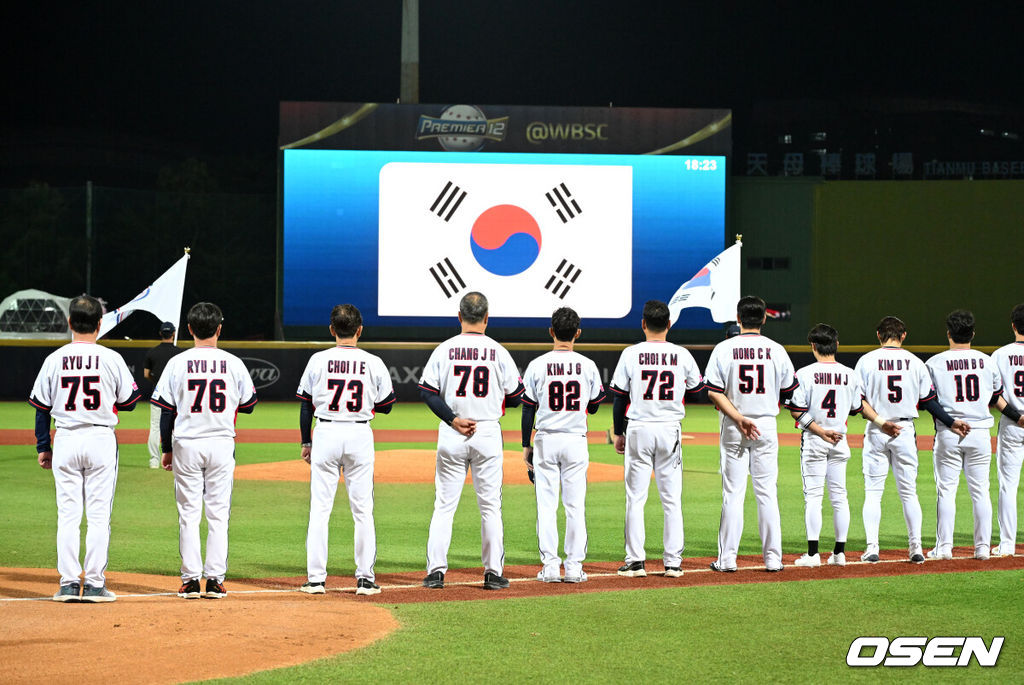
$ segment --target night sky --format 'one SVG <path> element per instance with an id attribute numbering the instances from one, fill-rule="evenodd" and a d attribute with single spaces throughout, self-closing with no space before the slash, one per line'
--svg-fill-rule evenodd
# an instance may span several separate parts
<path id="1" fill-rule="evenodd" d="M 421 4 L 421 102 L 441 103 L 731 107 L 737 111 L 737 128 L 754 101 L 866 95 L 947 98 L 999 105 L 1024 105 L 1024 57 L 1014 3 L 915 3 L 907 9 L 851 3 L 842 11 L 818 2 L 780 11 L 773 3 L 597 2 L 460 2 L 440 0 Z M 64 3 L 58 10 L 45 3 L 20 3 L 15 15 L 5 17 L 6 64 L 3 116 L 5 136 L 55 127 L 106 135 L 127 133 L 186 147 L 199 153 L 248 155 L 273 159 L 277 130 L 277 105 L 280 100 L 395 101 L 399 91 L 401 0 L 370 2 L 249 2 L 123 3 Z"/>

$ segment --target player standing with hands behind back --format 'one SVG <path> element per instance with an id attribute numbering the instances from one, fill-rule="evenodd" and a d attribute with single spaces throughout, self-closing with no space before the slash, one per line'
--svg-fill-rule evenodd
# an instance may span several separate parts
<path id="1" fill-rule="evenodd" d="M 572 349 L 580 333 L 580 318 L 572 308 L 561 307 L 552 314 L 549 332 L 555 342 L 553 350 L 531 361 L 523 378 L 525 389 L 521 423 L 524 458 L 533 474 L 537 506 L 537 532 L 542 566 L 537 579 L 543 582 L 559 582 L 562 562 L 558 555 L 557 509 L 560 484 L 565 514 L 565 582 L 576 583 L 588 579 L 581 566 L 588 548 L 585 515 L 586 477 L 589 461 L 587 438 L 587 414 L 595 414 L 606 395 L 595 363 Z M 534 448 L 530 446 L 535 416 L 537 431 Z"/>
<path id="2" fill-rule="evenodd" d="M 228 535 L 231 495 L 233 486 L 235 421 L 237 412 L 251 413 L 257 402 L 254 385 L 245 364 L 232 354 L 216 348 L 222 329 L 223 314 L 215 304 L 200 301 L 188 311 L 188 328 L 195 341 L 194 348 L 183 352 L 169 361 L 150 401 L 162 408 L 161 422 L 162 462 L 165 470 L 173 470 L 178 513 L 182 584 L 177 596 L 188 599 L 225 597 L 223 581 L 227 569 Z M 200 524 L 204 503 L 208 528 L 205 565 L 201 553 Z M 200 592 L 200 579 L 206 576 L 205 592 Z"/>
<path id="3" fill-rule="evenodd" d="M 938 401 L 951 416 L 970 425 L 971 432 L 964 438 L 937 422 L 933 449 L 937 502 L 936 547 L 927 554 L 931 559 L 951 559 L 956 503 L 956 492 L 961 472 L 964 473 L 973 506 L 974 530 L 974 558 L 986 561 L 990 556 L 992 517 L 990 490 L 991 441 L 990 430 L 994 422 L 989 407 L 993 404 L 1013 421 L 1020 421 L 1020 413 L 1008 406 L 1004 398 L 1002 380 L 996 366 L 986 354 L 970 348 L 975 332 L 975 320 L 971 311 L 955 310 L 946 319 L 948 350 L 929 358 L 926 365 L 934 385 Z"/>
<path id="4" fill-rule="evenodd" d="M 57 564 L 62 586 L 52 600 L 60 602 L 113 602 L 117 596 L 106 589 L 104 572 L 107 564 L 110 533 L 110 519 L 118 467 L 118 449 L 114 429 L 118 421 L 118 411 L 133 411 L 141 395 L 122 357 L 116 352 L 96 344 L 102 313 L 100 301 L 84 294 L 70 301 L 68 322 L 72 332 L 72 342 L 59 348 L 46 358 L 31 391 L 30 402 L 36 409 L 35 431 L 39 465 L 45 469 L 53 469 L 58 514 L 57 529 Z M 80 598 L 80 528 L 83 506 L 88 520 L 84 574 L 85 587 Z M 57 427 L 53 449 L 50 443 L 50 419 L 52 415 Z"/>
<path id="5" fill-rule="evenodd" d="M 916 491 L 918 456 L 914 420 L 918 415 L 918 408 L 924 408 L 959 435 L 966 435 L 970 428 L 964 421 L 955 422 L 935 399 L 935 393 L 925 365 L 919 358 L 902 348 L 907 332 L 905 324 L 896 317 L 886 316 L 879 323 L 875 331 L 881 347 L 863 355 L 854 368 L 860 378 L 865 400 L 879 413 L 878 421 L 866 424 L 862 455 L 865 486 L 863 517 L 867 547 L 860 560 L 875 563 L 879 561 L 879 531 L 881 516 L 881 500 L 888 472 L 891 467 L 902 506 L 908 534 L 908 552 L 911 563 L 923 563 L 925 559 L 921 547 L 922 512 Z M 883 417 L 900 427 L 900 433 L 892 438 L 882 427 Z"/>
<path id="6" fill-rule="evenodd" d="M 798 385 L 792 396 L 789 407 L 792 415 L 802 430 L 800 462 L 805 502 L 805 521 L 808 551 L 794 562 L 796 566 L 817 567 L 821 565 L 818 546 L 822 521 L 821 511 L 825 482 L 829 485 L 830 500 L 833 510 L 835 545 L 827 564 L 841 566 L 846 564 L 845 549 L 850 521 L 846 484 L 846 471 L 851 452 L 846 437 L 848 415 L 862 412 L 868 421 L 877 420 L 877 414 L 864 399 L 859 379 L 854 370 L 835 361 L 838 344 L 838 331 L 826 324 L 817 324 L 807 335 L 816 362 L 800 369 L 796 374 Z M 883 431 L 892 436 L 898 435 L 900 429 L 894 423 L 878 421 Z"/>
<path id="7" fill-rule="evenodd" d="M 299 590 L 308 594 L 324 594 L 327 573 L 328 529 L 340 473 L 344 478 L 354 525 L 354 549 L 358 595 L 380 594 L 380 588 L 375 582 L 376 541 L 373 512 L 374 441 L 369 422 L 376 413 L 389 413 L 396 399 L 388 369 L 380 358 L 356 347 L 363 330 L 361 314 L 353 304 L 341 304 L 332 309 L 330 331 L 337 341 L 334 348 L 318 352 L 311 357 L 300 380 L 297 395 L 302 402 L 300 410 L 301 456 L 311 467 L 310 510 L 306 544 L 308 581 Z M 314 414 L 317 419 L 315 443 L 311 431 Z"/>
<path id="8" fill-rule="evenodd" d="M 751 479 L 757 503 L 758 522 L 766 571 L 782 571 L 781 528 L 777 494 L 778 458 L 777 418 L 780 400 L 786 402 L 797 386 L 791 360 L 782 346 L 759 333 L 766 319 L 766 305 L 759 297 L 745 296 L 738 301 L 736 314 L 741 333 L 720 343 L 712 351 L 705 377 L 710 399 L 722 413 L 720 442 L 723 501 L 718 544 L 719 557 L 710 567 L 722 573 L 736 571 L 736 560 L 743 527 L 743 509 L 748 473 Z"/>
<path id="9" fill-rule="evenodd" d="M 663 510 L 663 561 L 666 577 L 680 577 L 684 535 L 681 501 L 682 485 L 681 421 L 685 415 L 685 393 L 699 391 L 703 386 L 698 366 L 689 351 L 666 340 L 671 323 L 669 309 L 665 303 L 653 300 L 645 302 L 641 325 L 646 341 L 623 349 L 612 378 L 611 388 L 615 396 L 613 407 L 613 428 L 616 452 L 625 455 L 624 479 L 626 492 L 625 563 L 616 571 L 620 576 L 645 577 L 645 531 L 644 510 L 653 471 Z"/>
<path id="10" fill-rule="evenodd" d="M 485 334 L 488 321 L 488 301 L 480 292 L 469 292 L 462 297 L 459 307 L 460 334 L 440 344 L 427 361 L 419 384 L 423 400 L 440 419 L 436 460 L 434 509 L 429 528 L 427 556 L 427 575 L 422 582 L 425 588 L 443 588 L 454 517 L 468 469 L 471 473 L 481 518 L 482 558 L 485 573 L 483 587 L 489 590 L 507 589 L 510 582 L 503 576 L 504 556 L 501 492 L 503 473 L 503 439 L 499 420 L 506 406 L 518 406 L 524 390 L 517 368 L 509 352 Z"/>

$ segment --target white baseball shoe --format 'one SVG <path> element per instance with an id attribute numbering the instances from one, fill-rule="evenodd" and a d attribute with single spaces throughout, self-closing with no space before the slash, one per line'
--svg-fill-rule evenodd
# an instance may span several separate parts
<path id="1" fill-rule="evenodd" d="M 879 560 L 879 548 L 877 544 L 869 545 L 861 557 L 861 561 L 872 563 L 877 563 Z"/>
<path id="2" fill-rule="evenodd" d="M 1014 556 L 1014 549 L 1011 547 L 1003 547 L 1001 544 L 991 548 L 990 555 L 993 557 L 1010 557 Z"/>
<path id="3" fill-rule="evenodd" d="M 937 547 L 927 552 L 927 558 L 933 560 L 952 560 L 952 554 L 950 550 L 940 551 Z"/>
<path id="4" fill-rule="evenodd" d="M 793 563 L 795 566 L 804 567 L 810 567 L 812 568 L 821 566 L 820 554 L 809 555 L 805 553 Z"/>
<path id="5" fill-rule="evenodd" d="M 846 566 L 846 560 L 845 553 L 839 552 L 841 553 L 832 553 L 829 558 L 827 562 L 828 565 L 839 566 Z"/>
<path id="6" fill-rule="evenodd" d="M 550 567 L 552 568 L 544 567 L 537 575 L 537 580 L 546 583 L 558 583 L 562 581 L 558 567 Z"/>
<path id="7" fill-rule="evenodd" d="M 665 577 L 674 578 L 683 577 L 683 572 L 680 566 L 666 566 L 664 573 Z"/>
<path id="8" fill-rule="evenodd" d="M 587 581 L 587 574 L 581 570 L 580 570 L 578 574 L 569 573 L 567 572 L 564 578 L 563 582 L 568 583 L 581 583 Z"/>
<path id="9" fill-rule="evenodd" d="M 974 558 L 978 560 L 987 561 L 990 557 L 990 547 L 987 545 L 980 545 L 975 548 Z"/>

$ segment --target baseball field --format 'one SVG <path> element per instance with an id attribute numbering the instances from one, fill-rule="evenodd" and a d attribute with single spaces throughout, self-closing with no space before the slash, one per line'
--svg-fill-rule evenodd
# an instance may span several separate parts
<path id="1" fill-rule="evenodd" d="M 958 491 L 954 561 L 906 562 L 906 529 L 891 477 L 883 502 L 881 564 L 860 563 L 865 540 L 860 515 L 863 495 L 859 441 L 847 470 L 852 518 L 846 567 L 797 568 L 791 563 L 806 549 L 796 430 L 780 416 L 780 501 L 786 570 L 778 575 L 763 571 L 753 495 L 749 488 L 739 572 L 719 575 L 707 569 L 715 551 L 721 502 L 715 411 L 705 406 L 690 407 L 683 425 L 685 553 L 683 578 L 663 578 L 661 560 L 661 509 L 653 483 L 646 510 L 648 579 L 620 578 L 613 573 L 623 556 L 624 497 L 621 459 L 600 435 L 611 423 L 610 405 L 591 418 L 591 467 L 587 500 L 589 582 L 577 585 L 539 583 L 533 488 L 524 477 L 519 440 L 507 432 L 503 502 L 508 592 L 487 592 L 480 587 L 480 524 L 472 488 L 467 485 L 456 517 L 447 586 L 443 591 L 420 588 L 433 498 L 433 416 L 421 405 L 403 404 L 372 422 L 377 438 L 375 505 L 380 595 L 359 598 L 353 593 L 352 523 L 342 487 L 331 519 L 328 594 L 310 597 L 295 591 L 305 579 L 305 535 L 309 504 L 308 467 L 298 460 L 297 404 L 260 404 L 252 416 L 240 415 L 225 600 L 179 600 L 177 521 L 171 474 L 147 468 L 148 409 L 121 416 L 119 477 L 112 518 L 108 587 L 120 596 L 113 604 L 59 604 L 47 600 L 57 588 L 53 476 L 36 465 L 31 406 L 2 402 L 0 422 L 0 682 L 186 682 L 219 679 L 232 682 L 601 682 L 617 680 L 822 682 L 828 680 L 996 680 L 1009 683 L 1024 679 L 1024 556 L 978 561 L 971 558 L 971 507 L 964 483 Z M 846 656 L 856 636 L 885 636 L 955 636 L 1006 637 L 996 666 L 956 668 L 850 668 Z M 927 550 L 934 541 L 935 493 L 931 462 L 930 419 L 917 421 L 922 460 L 918 481 Z M 821 544 L 827 553 L 833 541 L 831 514 L 826 495 Z M 518 432 L 518 408 L 503 420 L 505 430 Z M 863 433 L 863 419 L 850 419 L 850 438 Z"/>

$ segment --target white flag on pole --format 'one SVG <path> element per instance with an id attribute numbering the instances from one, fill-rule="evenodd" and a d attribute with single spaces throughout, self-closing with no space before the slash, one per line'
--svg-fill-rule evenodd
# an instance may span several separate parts
<path id="1" fill-rule="evenodd" d="M 672 324 L 676 322 L 682 309 L 693 307 L 701 307 L 709 309 L 713 320 L 720 323 L 735 321 L 736 315 L 736 305 L 740 297 L 740 250 L 742 243 L 738 241 L 717 256 L 689 280 L 679 288 L 668 303 Z"/>
<path id="2" fill-rule="evenodd" d="M 178 328 L 180 317 L 187 263 L 191 255 L 187 253 L 181 258 L 141 293 L 118 309 L 107 313 L 102 317 L 99 336 L 102 337 L 136 310 L 143 310 L 152 313 L 162 322 L 170 321 Z"/>

